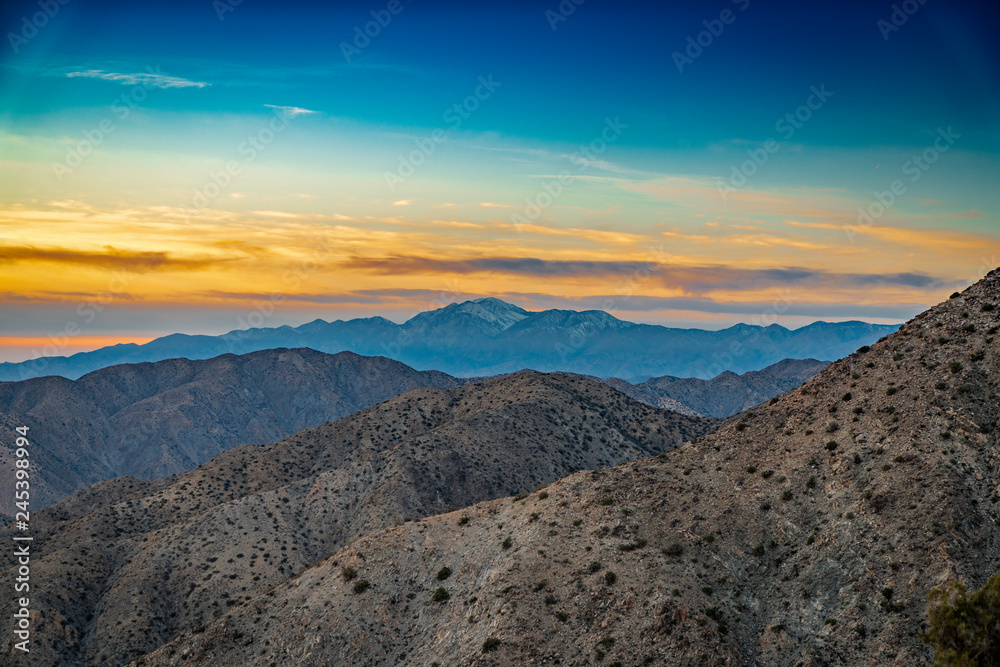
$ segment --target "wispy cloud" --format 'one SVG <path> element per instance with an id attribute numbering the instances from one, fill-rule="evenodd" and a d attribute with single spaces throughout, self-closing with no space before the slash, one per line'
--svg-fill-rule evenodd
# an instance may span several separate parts
<path id="1" fill-rule="evenodd" d="M 295 117 L 301 115 L 320 113 L 318 111 L 292 106 L 266 104 L 263 106 L 278 110 L 286 117 Z"/>
<path id="2" fill-rule="evenodd" d="M 75 77 L 94 78 L 119 83 L 123 85 L 141 85 L 163 89 L 180 88 L 203 88 L 209 86 L 210 83 L 194 81 L 153 71 L 133 73 L 124 73 L 108 72 L 98 69 L 91 69 L 87 70 L 75 71 L 66 74 L 67 77 Z"/>
<path id="3" fill-rule="evenodd" d="M 139 272 L 158 270 L 200 270 L 208 268 L 221 260 L 215 259 L 207 259 L 175 258 L 164 252 L 156 251 L 130 251 L 107 247 L 103 252 L 78 250 L 63 248 L 38 248 L 27 246 L 0 246 L 0 264 L 19 262 L 49 262 L 115 269 L 127 269 Z"/>
<path id="4" fill-rule="evenodd" d="M 839 273 L 796 267 L 750 269 L 727 266 L 676 266 L 662 265 L 655 268 L 655 284 L 691 295 L 699 295 L 722 290 L 739 292 L 794 285 L 820 287 L 845 284 L 854 287 L 891 286 L 922 289 L 937 289 L 962 285 L 962 281 L 912 272 L 894 273 Z M 350 269 L 376 271 L 382 274 L 450 273 L 457 274 L 487 273 L 562 278 L 633 275 L 641 271 L 649 271 L 649 262 L 629 261 L 554 260 L 525 257 L 487 257 L 463 260 L 443 259 L 414 256 L 392 256 L 383 258 L 353 258 L 346 264 Z"/>

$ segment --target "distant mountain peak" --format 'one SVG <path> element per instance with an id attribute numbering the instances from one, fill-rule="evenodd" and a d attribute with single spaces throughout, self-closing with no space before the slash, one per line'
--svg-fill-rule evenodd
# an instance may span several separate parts
<path id="1" fill-rule="evenodd" d="M 504 331 L 521 320 L 529 317 L 531 313 L 517 306 L 493 297 L 485 297 L 462 302 L 453 302 L 442 308 L 421 313 L 410 319 L 406 324 L 412 326 L 419 326 L 436 325 L 447 321 L 456 316 L 462 316 L 471 317 L 482 322 L 487 328 L 496 332 Z"/>
<path id="2" fill-rule="evenodd" d="M 504 330 L 519 321 L 529 317 L 529 312 L 517 306 L 494 297 L 485 297 L 457 304 L 460 312 L 466 312 L 477 316 L 485 320 L 496 323 Z"/>

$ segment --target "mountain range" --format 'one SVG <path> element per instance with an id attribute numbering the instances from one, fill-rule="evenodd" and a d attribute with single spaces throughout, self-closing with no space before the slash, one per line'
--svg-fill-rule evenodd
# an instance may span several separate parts
<path id="1" fill-rule="evenodd" d="M 603 664 L 734 665 L 926 664 L 931 655 L 919 638 L 933 587 L 956 580 L 976 589 L 1000 567 L 1000 316 L 999 271 L 840 361 L 786 360 L 762 371 L 714 378 L 632 377 L 635 381 L 530 371 L 473 379 L 417 371 L 391 359 L 283 348 L 197 361 L 181 359 L 103 368 L 74 381 L 54 376 L 0 385 L 0 429 L 30 421 L 72 437 L 72 420 L 96 435 L 107 420 L 119 424 L 91 441 L 43 443 L 56 454 L 44 463 L 70 470 L 88 458 L 134 467 L 150 477 L 167 473 L 156 465 L 194 466 L 201 447 L 222 452 L 192 469 L 149 481 L 125 475 L 93 484 L 32 515 L 32 661 L 69 665 L 178 665 Z M 807 382 L 724 420 L 678 413 L 645 403 L 721 414 L 803 379 Z M 345 416 L 260 446 L 252 434 L 289 428 L 342 410 Z M 11 550 L 0 552 L 0 587 L 12 586 L 19 565 Z M 12 618 L 0 619 L 2 655 L 13 655 Z M 114 439 L 117 429 L 140 429 L 138 448 Z M 211 424 L 248 429 L 226 441 Z M 199 447 L 188 447 L 186 433 L 199 433 Z"/>
<path id="2" fill-rule="evenodd" d="M 186 471 L 235 446 L 248 443 L 264 444 L 352 413 L 417 387 L 455 387 L 463 381 L 435 371 L 419 372 L 399 362 L 347 353 L 329 355 L 307 349 L 265 351 L 193 361 L 182 359 L 107 367 L 74 381 L 53 375 L 14 383 L 0 383 L 0 427 L 9 434 L 19 425 L 30 425 L 35 454 L 31 486 L 32 504 L 37 510 L 97 481 L 122 476 L 155 479 Z M 13 485 L 14 439 L 0 447 L 0 481 Z M 13 515 L 13 493 L 0 497 L 0 514 Z"/>
<path id="3" fill-rule="evenodd" d="M 431 665 L 645 664 L 662 665 L 928 665 L 933 657 L 918 635 L 927 626 L 928 594 L 937 586 L 958 580 L 974 591 L 1000 568 L 1000 344 L 1000 269 L 980 283 L 914 319 L 885 340 L 835 362 L 808 383 L 744 414 L 739 420 L 674 451 L 631 463 L 572 474 L 538 490 L 366 534 L 262 594 L 254 594 L 211 622 L 191 628 L 132 665 Z M 606 404 L 585 421 L 579 412 L 547 428 L 586 428 L 602 411 L 623 407 Z M 176 544 L 175 567 L 197 567 L 202 552 Z M 499 428 L 490 437 L 498 457 L 505 448 Z M 532 441 L 553 448 L 551 435 L 542 430 Z M 105 512 L 117 516 L 130 511 L 119 501 Z M 219 489 L 225 474 L 208 487 Z"/>
<path id="4" fill-rule="evenodd" d="M 50 374 L 74 379 L 99 368 L 117 364 L 159 361 L 172 358 L 205 359 L 228 353 L 241 354 L 264 349 L 305 347 L 329 353 L 345 351 L 392 358 L 419 369 L 434 369 L 460 377 L 496 375 L 529 368 L 540 371 L 564 371 L 603 377 L 635 378 L 667 375 L 708 379 L 726 371 L 741 373 L 759 369 L 787 358 L 837 359 L 894 331 L 899 327 L 853 321 L 836 323 L 817 322 L 793 331 L 778 325 L 760 326 L 741 324 L 719 331 L 673 328 L 622 321 L 603 311 L 549 310 L 534 313 L 495 298 L 482 298 L 423 312 L 400 325 L 381 317 L 329 322 L 319 319 L 298 327 L 254 328 L 235 330 L 221 336 L 173 334 L 142 344 L 122 344 L 64 357 L 46 357 L 19 363 L 0 363 L 0 381 L 16 381 Z"/>
<path id="5" fill-rule="evenodd" d="M 725 418 L 751 408 L 780 394 L 802 385 L 823 370 L 830 363 L 813 359 L 786 359 L 757 371 L 750 371 L 740 375 L 727 371 L 709 380 L 667 376 L 650 378 L 640 383 L 634 384 L 617 378 L 599 379 L 635 399 L 650 405 L 676 411 L 685 414 Z"/>
<path id="6" fill-rule="evenodd" d="M 277 349 L 198 360 L 173 359 L 150 363 L 116 365 L 94 371 L 75 381 L 53 376 L 0 384 L 0 425 L 11 432 L 20 424 L 32 424 L 37 453 L 37 470 L 33 483 L 33 505 L 39 510 L 93 483 L 120 476 L 157 479 L 186 471 L 239 444 L 271 442 L 307 428 L 312 428 L 418 387 L 454 387 L 472 381 L 433 371 L 417 371 L 397 361 L 345 352 L 331 355 L 308 349 Z M 643 403 L 692 416 L 728 417 L 800 384 L 826 366 L 816 360 L 786 360 L 768 368 L 738 376 L 727 372 L 709 381 L 668 377 L 653 378 L 635 386 L 621 379 L 590 379 L 607 384 Z M 14 447 L 0 448 L 0 481 L 13 472 Z M 0 497 L 0 515 L 13 516 L 14 498 Z"/>
<path id="7" fill-rule="evenodd" d="M 454 388 L 419 388 L 318 428 L 300 432 L 271 446 L 239 446 L 184 474 L 153 482 L 126 477 L 102 482 L 32 515 L 32 590 L 32 608 L 39 614 L 32 641 L 32 657 L 38 664 L 115 665 L 152 650 L 174 636 L 223 616 L 343 545 L 373 531 L 546 484 L 578 469 L 599 468 L 669 451 L 717 426 L 717 420 L 689 417 L 643 405 L 603 384 L 582 378 L 528 372 Z M 0 554 L 1 582 L 16 571 L 11 549 Z M 11 655 L 11 631 L 3 632 L 2 655 Z M 9 614 L 0 625 L 8 630 Z"/>

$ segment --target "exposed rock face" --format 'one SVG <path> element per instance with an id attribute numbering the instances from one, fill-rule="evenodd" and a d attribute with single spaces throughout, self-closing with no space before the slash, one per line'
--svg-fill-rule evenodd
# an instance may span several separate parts
<path id="1" fill-rule="evenodd" d="M 927 665 L 931 654 L 918 638 L 931 587 L 956 578 L 977 589 L 1000 567 L 1000 344 L 1000 269 L 980 283 L 906 324 L 897 334 L 832 365 L 811 381 L 721 430 L 665 456 L 569 476 L 527 497 L 498 500 L 367 535 L 324 559 L 286 583 L 233 609 L 231 615 L 190 631 L 144 658 L 141 664 L 470 665 L 605 664 L 722 665 Z M 442 581 L 438 574 L 445 565 L 452 573 Z"/>
<path id="2" fill-rule="evenodd" d="M 529 372 L 451 389 L 416 389 L 340 420 L 298 434 L 270 446 L 240 445 L 187 473 L 152 482 L 121 478 L 96 484 L 32 516 L 32 608 L 37 615 L 32 642 L 32 658 L 42 664 L 118 665 L 155 648 L 175 635 L 230 612 L 344 544 L 394 524 L 534 488 L 566 475 L 570 470 L 607 466 L 671 450 L 715 427 L 716 420 L 688 417 L 643 405 L 602 384 L 578 378 Z M 14 561 L 6 550 L 0 555 L 1 585 L 12 584 Z M 3 621 L 2 655 L 12 652 L 9 615 Z"/>
<path id="3" fill-rule="evenodd" d="M 0 383 L 0 428 L 5 436 L 21 425 L 28 425 L 36 459 L 32 479 L 32 507 L 39 510 L 96 481 L 127 475 L 151 480 L 184 472 L 239 444 L 269 442 L 344 416 L 417 387 L 452 387 L 465 382 L 436 371 L 421 372 L 390 359 L 345 353 L 330 355 L 308 349 L 262 351 L 240 356 L 230 354 L 203 361 L 181 359 L 108 367 L 73 381 L 53 376 L 11 383 Z M 7 464 L 13 450 L 13 438 L 4 438 L 0 453 L 0 488 L 11 488 L 13 467 Z M 13 514 L 13 494 L 0 496 L 0 513 Z"/>

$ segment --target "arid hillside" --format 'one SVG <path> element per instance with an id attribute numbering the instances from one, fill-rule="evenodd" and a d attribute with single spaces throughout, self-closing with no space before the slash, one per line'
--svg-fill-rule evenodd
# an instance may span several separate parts
<path id="1" fill-rule="evenodd" d="M 228 615 L 187 632 L 134 665 L 541 665 L 899 665 L 929 664 L 931 653 L 918 638 L 932 587 L 957 579 L 976 589 L 1000 568 L 1000 399 L 1000 269 L 975 286 L 908 323 L 899 332 L 830 366 L 813 380 L 715 433 L 663 456 L 572 475 L 531 494 L 498 500 L 369 534 L 317 563 L 291 580 L 232 609 Z"/>
<path id="2" fill-rule="evenodd" d="M 15 427 L 28 424 L 36 455 L 32 483 L 32 507 L 39 510 L 96 481 L 127 475 L 151 480 L 186 471 L 235 446 L 248 443 L 265 444 L 343 416 L 418 387 L 454 387 L 465 382 L 436 371 L 421 372 L 384 357 L 364 357 L 348 352 L 331 355 L 307 349 L 261 351 L 239 356 L 229 354 L 199 362 L 182 359 L 107 367 L 74 381 L 54 376 L 0 384 L 0 426 L 4 435 L 12 434 Z M 0 452 L 0 488 L 13 488 L 13 438 L 4 437 Z M 13 495 L 0 496 L 0 514 L 13 514 Z"/>
<path id="3" fill-rule="evenodd" d="M 605 467 L 671 450 L 711 429 L 716 421 L 679 415 L 640 404 L 602 384 L 576 378 L 529 372 L 452 389 L 417 389 L 340 420 L 295 435 L 270 446 L 242 445 L 185 474 L 154 482 L 123 478 L 102 482 L 32 516 L 32 607 L 35 619 L 31 658 L 43 664 L 118 665 L 153 649 L 178 634 L 226 614 L 343 545 L 373 531 L 481 501 L 529 490 L 579 469 Z M 1 585 L 11 584 L 13 556 L 3 553 Z M 4 631 L 2 655 L 11 655 L 13 633 Z"/>

